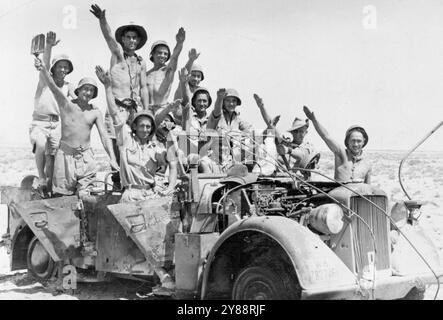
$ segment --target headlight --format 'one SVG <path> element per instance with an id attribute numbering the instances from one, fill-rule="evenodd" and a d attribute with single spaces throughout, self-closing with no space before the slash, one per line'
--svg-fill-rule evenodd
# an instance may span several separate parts
<path id="1" fill-rule="evenodd" d="M 391 217 L 397 226 L 397 227 L 401 227 L 405 225 L 407 222 L 408 214 L 408 210 L 404 202 L 400 201 L 401 202 L 397 202 L 392 206 L 391 211 Z"/>
<path id="2" fill-rule="evenodd" d="M 335 234 L 339 233 L 342 229 L 344 224 L 343 218 L 344 214 L 340 206 L 336 204 L 326 204 L 318 207 L 312 210 L 309 216 L 309 224 L 315 229 L 325 234 Z"/>

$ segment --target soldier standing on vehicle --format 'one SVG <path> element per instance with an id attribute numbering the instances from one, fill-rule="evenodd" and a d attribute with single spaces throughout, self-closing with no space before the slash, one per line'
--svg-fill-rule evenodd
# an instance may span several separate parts
<path id="1" fill-rule="evenodd" d="M 120 26 L 115 32 L 115 36 L 112 35 L 111 29 L 106 19 L 105 12 L 97 5 L 92 5 L 90 12 L 94 14 L 99 20 L 102 33 L 112 54 L 110 63 L 111 85 L 116 104 L 123 107 L 128 106 L 140 110 L 147 107 L 149 103 L 149 93 L 146 78 L 146 62 L 135 52 L 144 46 L 147 40 L 147 35 L 146 31 L 142 26 L 131 23 L 127 25 Z M 116 141 L 115 133 L 111 118 L 106 111 L 105 118 L 105 125 L 112 142 L 117 161 L 119 161 L 119 152 Z M 121 187 L 118 173 L 114 173 L 112 179 L 115 189 L 120 189 Z"/>
<path id="2" fill-rule="evenodd" d="M 60 139 L 61 132 L 59 119 L 60 113 L 57 102 L 42 76 L 40 76 L 34 100 L 34 106 L 33 119 L 29 129 L 29 133 L 32 146 L 32 150 L 35 155 L 36 164 L 39 177 L 38 188 L 44 191 L 51 191 L 54 166 L 54 159 Z M 65 96 L 75 99 L 76 97 L 73 86 L 69 82 L 65 81 L 65 77 L 73 71 L 73 65 L 68 56 L 64 55 L 58 55 L 53 60 L 50 68 L 51 76 L 58 88 L 60 88 Z M 52 47 L 56 46 L 60 40 L 56 40 L 56 34 L 53 32 L 48 32 L 46 38 L 46 44 L 43 56 L 44 65 L 49 65 L 51 58 Z"/>
<path id="3" fill-rule="evenodd" d="M 97 96 L 98 89 L 94 80 L 89 78 L 85 78 L 81 79 L 75 93 L 77 98 L 70 101 L 56 84 L 46 68 L 42 63 L 40 59 L 35 59 L 35 66 L 53 94 L 57 102 L 60 111 L 61 121 L 61 137 L 60 144 L 55 157 L 53 181 L 53 192 L 64 195 L 71 195 L 77 192 L 81 192 L 90 182 L 94 180 L 98 168 L 91 149 L 90 144 L 91 129 L 95 125 L 97 128 L 103 145 L 111 160 L 111 167 L 118 169 L 111 143 L 106 133 L 103 122 L 101 111 L 88 102 Z"/>
<path id="4" fill-rule="evenodd" d="M 175 71 L 176 71 L 177 67 L 178 58 L 182 50 L 186 35 L 184 29 L 180 28 L 176 36 L 176 45 L 171 55 L 170 49 L 168 45 L 165 41 L 155 41 L 151 48 L 150 59 L 154 65 L 147 73 L 147 82 L 150 98 L 150 111 L 155 115 L 157 115 L 158 110 L 164 108 L 170 93 Z M 163 119 L 161 118 L 157 121 L 161 122 Z M 168 113 L 161 115 L 164 117 Z M 165 63 L 169 60 L 168 64 Z"/>
<path id="5" fill-rule="evenodd" d="M 338 143 L 332 139 L 327 131 L 316 118 L 313 111 L 312 113 L 306 105 L 303 109 L 306 115 L 313 123 L 316 130 L 320 136 L 325 142 L 329 148 L 334 153 L 335 159 L 335 168 L 334 177 L 338 182 L 345 183 L 363 183 L 370 184 L 371 178 L 372 164 L 363 156 L 363 148 L 368 144 L 368 136 L 365 130 L 360 126 L 352 126 L 346 131 L 345 138 L 345 147 L 343 147 Z"/>
<path id="6" fill-rule="evenodd" d="M 286 165 L 285 160 L 290 167 L 287 169 L 300 168 L 305 168 L 314 157 L 319 154 L 310 142 L 305 142 L 304 139 L 308 131 L 309 124 L 308 120 L 304 121 L 296 117 L 293 122 L 291 127 L 287 131 L 289 135 L 282 133 L 275 127 L 276 119 L 271 119 L 265 107 L 262 99 L 257 94 L 253 94 L 262 116 L 269 129 L 274 129 L 276 140 L 277 151 L 281 158 L 279 160 L 281 164 Z M 305 174 L 305 176 L 309 176 L 309 174 Z"/>

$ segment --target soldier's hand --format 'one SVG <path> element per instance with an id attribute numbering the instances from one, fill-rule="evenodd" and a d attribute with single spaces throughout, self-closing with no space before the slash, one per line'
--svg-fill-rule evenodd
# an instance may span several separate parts
<path id="1" fill-rule="evenodd" d="M 190 73 L 189 75 L 188 72 L 186 68 L 182 68 L 178 73 L 179 73 L 179 79 L 181 83 L 185 83 L 189 81 L 190 77 Z"/>
<path id="2" fill-rule="evenodd" d="M 192 48 L 189 52 L 188 57 L 189 55 L 189 60 L 195 61 L 199 56 L 200 54 L 199 52 L 198 54 L 195 48 Z"/>
<path id="3" fill-rule="evenodd" d="M 34 65 L 37 71 L 41 71 L 43 69 L 43 65 L 42 61 L 38 58 L 35 58 L 34 61 Z"/>
<path id="4" fill-rule="evenodd" d="M 105 11 L 107 10 L 103 10 L 96 4 L 92 5 L 91 6 L 91 10 L 89 11 L 100 20 L 105 18 Z"/>
<path id="5" fill-rule="evenodd" d="M 258 106 L 261 108 L 264 106 L 262 98 L 261 98 L 256 94 L 253 95 L 253 96 Z"/>
<path id="6" fill-rule="evenodd" d="M 183 27 L 181 27 L 178 32 L 176 36 L 176 39 L 178 43 L 183 43 L 185 41 L 186 35 L 185 31 Z"/>
<path id="7" fill-rule="evenodd" d="M 217 98 L 222 99 L 224 99 L 226 97 L 227 93 L 225 88 L 220 88 L 217 92 Z"/>
<path id="8" fill-rule="evenodd" d="M 109 86 L 111 84 L 111 80 L 109 72 L 106 72 L 101 66 L 97 65 L 95 69 L 95 72 L 97 76 L 101 83 L 105 85 L 105 86 Z"/>
<path id="9" fill-rule="evenodd" d="M 305 107 L 304 105 L 303 110 L 308 119 L 312 121 L 314 118 L 315 120 L 315 116 L 313 111 L 312 113 L 309 108 L 306 105 Z"/>
<path id="10" fill-rule="evenodd" d="M 56 40 L 56 33 L 51 31 L 49 31 L 46 36 L 46 45 L 54 47 L 55 46 L 60 42 L 60 40 Z"/>

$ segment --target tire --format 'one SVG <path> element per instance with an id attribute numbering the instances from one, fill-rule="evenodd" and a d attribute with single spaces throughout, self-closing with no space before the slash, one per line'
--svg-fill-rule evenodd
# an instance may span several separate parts
<path id="1" fill-rule="evenodd" d="M 278 274 L 266 267 L 257 266 L 255 267 L 246 267 L 239 273 L 234 283 L 232 294 L 232 300 L 277 300 L 288 299 L 287 290 L 282 280 L 278 275 Z"/>
<path id="2" fill-rule="evenodd" d="M 49 280 L 53 276 L 54 276 L 57 270 L 57 265 L 46 250 L 38 239 L 35 235 L 28 245 L 27 258 L 27 263 L 28 273 L 34 278 L 39 281 L 43 282 Z"/>
<path id="3" fill-rule="evenodd" d="M 412 288 L 407 295 L 400 300 L 424 300 L 426 289 L 420 289 L 416 287 Z"/>

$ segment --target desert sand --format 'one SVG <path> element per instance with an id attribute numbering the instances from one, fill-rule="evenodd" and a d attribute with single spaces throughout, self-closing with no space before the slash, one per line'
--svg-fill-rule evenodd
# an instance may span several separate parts
<path id="1" fill-rule="evenodd" d="M 106 299 L 156 299 L 148 294 L 151 288 L 144 283 L 118 279 L 108 283 L 80 283 L 76 291 L 69 293 L 58 294 L 49 287 L 45 287 L 28 277 L 25 270 L 14 272 L 9 272 L 9 259 L 4 248 L 0 248 L 0 299 L 59 299 L 63 300 Z M 403 182 L 407 192 L 415 199 L 427 202 L 422 208 L 423 213 L 420 219 L 420 224 L 439 250 L 440 259 L 443 263 L 443 152 L 422 152 L 418 151 L 412 155 L 403 167 Z M 406 200 L 398 182 L 398 165 L 405 152 L 395 151 L 366 151 L 373 164 L 373 174 L 372 183 L 385 191 L 391 201 Z M 23 177 L 30 174 L 36 174 L 33 156 L 29 149 L 21 148 L 0 148 L 1 155 L 0 162 L 0 186 L 18 186 Z M 319 171 L 329 176 L 333 176 L 333 162 L 332 155 L 328 152 L 323 152 L 319 165 Z M 108 170 L 105 153 L 97 151 L 96 155 L 99 159 L 103 170 Z M 434 285 L 428 288 L 424 299 L 433 299 L 438 286 Z M 6 218 L 0 214 L 0 233 L 3 234 L 6 230 Z M 438 294 L 437 299 L 443 300 L 443 287 Z"/>

